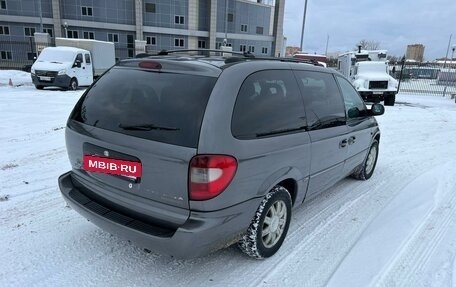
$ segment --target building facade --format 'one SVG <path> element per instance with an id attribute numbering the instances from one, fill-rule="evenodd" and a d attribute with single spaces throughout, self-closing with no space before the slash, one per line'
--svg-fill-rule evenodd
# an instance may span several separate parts
<path id="1" fill-rule="evenodd" d="M 424 45 L 420 44 L 413 44 L 407 46 L 406 55 L 406 59 L 409 60 L 413 60 L 419 62 L 423 62 L 424 58 L 424 49 L 425 49 Z"/>
<path id="2" fill-rule="evenodd" d="M 33 38 L 34 32 L 46 32 L 52 37 L 61 37 L 91 39 L 114 42 L 116 49 L 116 58 L 120 59 L 134 57 L 137 46 L 142 43 L 146 45 L 146 51 L 153 53 L 162 50 L 205 48 L 216 49 L 225 44 L 232 47 L 233 51 L 249 51 L 258 55 L 269 56 L 283 56 L 283 20 L 285 0 L 0 0 L 0 62 L 13 62 L 21 59 L 34 60 Z"/>

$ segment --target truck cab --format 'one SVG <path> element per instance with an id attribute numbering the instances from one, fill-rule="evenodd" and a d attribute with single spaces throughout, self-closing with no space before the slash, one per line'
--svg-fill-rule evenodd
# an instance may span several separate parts
<path id="1" fill-rule="evenodd" d="M 31 75 L 33 83 L 37 89 L 42 89 L 45 87 L 53 86 L 67 89 L 76 90 L 80 86 L 89 86 L 93 81 L 93 76 L 92 57 L 90 52 L 84 49 L 69 47 L 48 47 L 43 50 L 31 68 Z"/>
<path id="2" fill-rule="evenodd" d="M 364 62 L 359 62 L 355 64 L 352 77 L 352 83 L 362 97 L 364 101 L 373 102 L 377 102 L 384 101 L 385 105 L 394 105 L 397 91 L 398 82 L 388 74 L 388 66 L 387 62 L 375 61 L 368 61 Z"/>
<path id="3" fill-rule="evenodd" d="M 398 83 L 394 78 L 390 76 L 388 71 L 387 50 L 362 50 L 359 47 L 359 50 L 349 52 L 339 55 L 338 60 L 338 71 L 351 81 L 364 101 L 377 103 L 383 101 L 386 106 L 394 106 Z"/>

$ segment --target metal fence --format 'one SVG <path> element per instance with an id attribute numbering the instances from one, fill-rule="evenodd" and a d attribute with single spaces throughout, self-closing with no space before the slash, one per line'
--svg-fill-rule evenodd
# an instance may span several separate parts
<path id="1" fill-rule="evenodd" d="M 53 43 L 35 43 L 34 38 L 30 37 L 28 41 L 4 41 L 0 42 L 0 69 L 16 69 L 28 71 L 30 70 L 30 66 L 32 65 L 36 58 L 38 49 L 42 49 L 50 45 L 53 45 Z"/>
<path id="2" fill-rule="evenodd" d="M 395 65 L 390 65 L 390 71 L 391 75 L 400 81 L 400 88 L 399 92 L 408 93 L 420 93 L 438 95 L 456 95 L 456 65 L 441 65 L 434 63 L 406 63 L 404 64 L 400 63 Z"/>
<path id="3" fill-rule="evenodd" d="M 51 41 L 50 43 L 39 43 L 35 42 L 34 38 L 30 37 L 28 41 L 0 41 L 0 69 L 12 69 L 30 71 L 30 68 L 36 59 L 37 55 L 37 51 L 40 51 L 46 47 L 51 47 L 55 46 L 55 41 Z M 115 49 L 115 53 L 116 61 L 127 58 L 132 58 L 135 54 L 134 46 L 131 44 L 122 45 L 116 44 Z"/>

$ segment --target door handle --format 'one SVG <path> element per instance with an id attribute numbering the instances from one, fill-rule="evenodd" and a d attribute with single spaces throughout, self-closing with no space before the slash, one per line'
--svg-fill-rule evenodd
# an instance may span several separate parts
<path id="1" fill-rule="evenodd" d="M 340 141 L 339 146 L 341 148 L 343 148 L 347 146 L 348 142 L 347 138 L 346 140 L 345 138 L 344 140 Z"/>
<path id="2" fill-rule="evenodd" d="M 355 136 L 351 136 L 348 140 L 348 144 L 350 145 L 355 143 L 356 141 L 356 137 Z"/>

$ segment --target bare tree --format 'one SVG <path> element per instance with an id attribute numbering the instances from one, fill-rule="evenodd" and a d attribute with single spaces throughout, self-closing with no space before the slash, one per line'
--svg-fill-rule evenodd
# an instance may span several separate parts
<path id="1" fill-rule="evenodd" d="M 376 41 L 369 40 L 363 39 L 356 44 L 355 50 L 358 50 L 358 47 L 361 46 L 361 49 L 366 50 L 378 50 L 380 46 L 380 42 Z"/>

